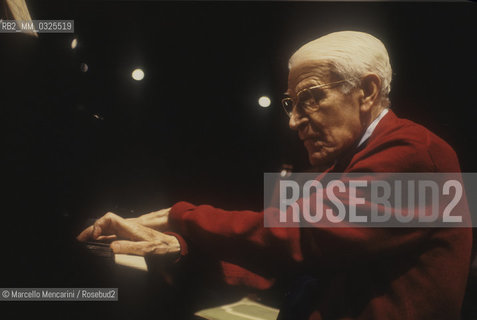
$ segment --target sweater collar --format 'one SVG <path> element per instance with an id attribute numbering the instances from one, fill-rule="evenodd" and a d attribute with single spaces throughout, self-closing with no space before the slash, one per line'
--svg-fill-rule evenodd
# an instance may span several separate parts
<path id="1" fill-rule="evenodd" d="M 358 147 L 360 147 L 364 142 L 368 140 L 371 135 L 382 118 L 388 113 L 389 109 L 387 108 L 381 111 L 381 112 L 378 116 L 368 127 L 361 138 L 357 146 Z"/>

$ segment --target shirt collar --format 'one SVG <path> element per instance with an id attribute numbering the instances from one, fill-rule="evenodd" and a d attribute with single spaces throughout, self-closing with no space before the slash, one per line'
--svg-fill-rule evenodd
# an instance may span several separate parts
<path id="1" fill-rule="evenodd" d="M 381 112 L 378 116 L 368 127 L 362 137 L 358 145 L 358 147 L 362 145 L 366 140 L 368 140 L 371 135 L 375 129 L 381 119 L 388 113 L 389 109 L 387 108 L 381 111 Z"/>

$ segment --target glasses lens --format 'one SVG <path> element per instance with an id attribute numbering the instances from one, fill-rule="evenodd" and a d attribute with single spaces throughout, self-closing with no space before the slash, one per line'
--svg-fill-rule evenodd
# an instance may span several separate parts
<path id="1" fill-rule="evenodd" d="M 293 100 L 290 98 L 286 98 L 282 100 L 282 105 L 286 113 L 290 116 L 293 109 Z"/>

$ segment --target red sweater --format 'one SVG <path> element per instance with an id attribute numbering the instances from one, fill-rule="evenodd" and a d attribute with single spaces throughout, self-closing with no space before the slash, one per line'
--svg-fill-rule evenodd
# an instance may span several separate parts
<path id="1" fill-rule="evenodd" d="M 179 202 L 172 207 L 169 218 L 171 227 L 194 247 L 198 247 L 222 262 L 223 278 L 230 285 L 245 285 L 260 289 L 268 289 L 274 280 L 303 270 L 317 279 L 319 284 L 314 295 L 313 311 L 309 319 L 406 319 L 410 320 L 441 319 L 455 320 L 459 318 L 470 264 L 472 236 L 470 228 L 385 228 L 264 228 L 264 212 L 221 210 L 208 205 L 196 206 L 186 202 Z M 380 122 L 367 142 L 356 151 L 343 158 L 331 168 L 329 172 L 459 172 L 460 168 L 456 154 L 448 144 L 425 128 L 410 121 L 398 118 L 391 110 Z"/>

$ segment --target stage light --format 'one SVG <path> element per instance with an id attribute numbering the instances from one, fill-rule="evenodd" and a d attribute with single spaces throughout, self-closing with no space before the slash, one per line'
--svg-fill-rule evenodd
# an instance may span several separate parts
<path id="1" fill-rule="evenodd" d="M 287 178 L 291 176 L 293 170 L 293 166 L 289 164 L 283 164 L 282 167 L 280 174 L 281 177 L 283 178 Z"/>
<path id="2" fill-rule="evenodd" d="M 82 72 L 87 72 L 89 68 L 87 64 L 86 63 L 82 63 L 81 62 L 80 69 Z"/>
<path id="3" fill-rule="evenodd" d="M 138 68 L 134 70 L 133 69 L 132 75 L 131 73 L 133 79 L 137 81 L 141 81 L 144 77 L 144 75 L 145 75 L 143 70 L 139 68 Z"/>
<path id="4" fill-rule="evenodd" d="M 259 98 L 258 102 L 260 106 L 265 108 L 270 106 L 271 105 L 271 101 L 269 97 L 265 96 L 263 96 Z"/>
<path id="5" fill-rule="evenodd" d="M 71 43 L 71 48 L 74 49 L 77 47 L 78 43 L 78 42 L 77 38 L 74 38 Z"/>

